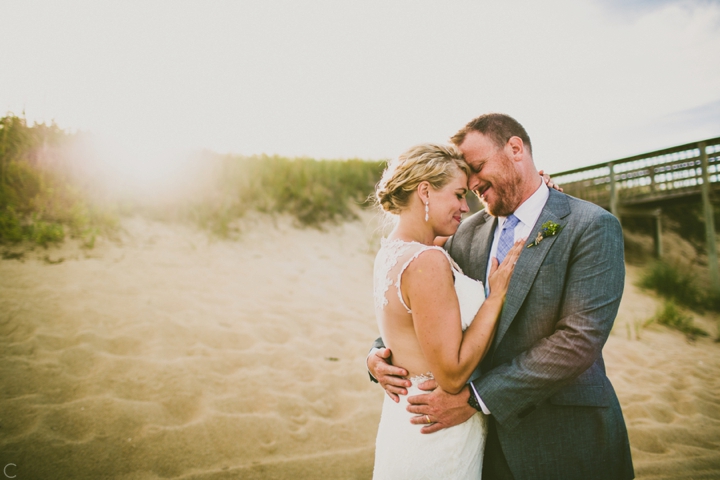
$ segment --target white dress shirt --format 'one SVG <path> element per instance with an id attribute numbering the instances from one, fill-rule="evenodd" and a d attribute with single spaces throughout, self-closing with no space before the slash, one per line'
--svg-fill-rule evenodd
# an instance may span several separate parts
<path id="1" fill-rule="evenodd" d="M 519 221 L 514 230 L 514 240 L 516 241 L 522 238 L 527 238 L 530 234 L 546 203 L 549 196 L 549 190 L 545 183 L 541 181 L 541 184 L 535 192 L 513 212 Z M 498 226 L 496 227 L 489 257 L 490 259 L 496 257 L 497 253 L 498 244 L 502 229 L 507 217 L 502 217 L 498 216 Z M 487 281 L 492 262 L 488 261 L 488 263 L 485 280 L 485 286 L 489 285 Z"/>
<path id="2" fill-rule="evenodd" d="M 540 185 L 534 193 L 513 212 L 519 221 L 514 230 L 514 240 L 516 241 L 522 238 L 526 238 L 531 234 L 532 230 L 540 215 L 549 197 L 549 190 L 544 181 L 541 181 Z M 507 217 L 498 217 L 498 223 L 494 233 L 489 259 L 495 258 L 502 229 Z M 470 383 L 473 392 L 477 398 L 482 410 L 486 415 L 490 415 L 490 411 L 483 402 L 475 389 L 474 385 Z M 486 290 L 486 294 L 489 293 L 489 289 L 488 276 L 493 262 L 488 261 L 485 280 Z"/>

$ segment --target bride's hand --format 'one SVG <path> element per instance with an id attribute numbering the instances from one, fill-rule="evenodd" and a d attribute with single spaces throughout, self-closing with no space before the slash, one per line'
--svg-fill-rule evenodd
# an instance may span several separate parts
<path id="1" fill-rule="evenodd" d="M 516 263 L 522 251 L 526 239 L 521 239 L 515 242 L 514 246 L 510 249 L 502 263 L 498 266 L 497 258 L 492 258 L 492 264 L 488 279 L 491 294 L 494 293 L 500 295 L 503 299 L 506 293 Z"/>
<path id="2" fill-rule="evenodd" d="M 539 170 L 539 174 L 543 179 L 543 180 L 549 188 L 553 188 L 558 191 L 563 192 L 563 188 L 557 184 L 553 182 L 550 176 L 543 171 L 545 170 Z"/>

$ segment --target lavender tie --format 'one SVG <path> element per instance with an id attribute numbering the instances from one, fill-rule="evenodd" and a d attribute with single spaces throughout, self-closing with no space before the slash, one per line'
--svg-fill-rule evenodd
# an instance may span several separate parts
<path id="1" fill-rule="evenodd" d="M 511 214 L 505 220 L 498 244 L 496 255 L 499 263 L 501 263 L 514 243 L 514 230 L 519 222 L 518 218 Z"/>

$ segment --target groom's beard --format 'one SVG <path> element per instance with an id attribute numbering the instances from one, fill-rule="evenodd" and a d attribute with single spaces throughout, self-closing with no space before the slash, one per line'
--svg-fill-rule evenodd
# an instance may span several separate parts
<path id="1" fill-rule="evenodd" d="M 482 196 L 479 197 L 485 208 L 486 212 L 494 216 L 501 216 L 505 217 L 513 213 L 520 204 L 522 200 L 521 178 L 515 170 L 511 160 L 502 151 L 502 163 L 503 167 L 501 175 L 491 181 L 495 199 L 492 204 L 487 202 Z"/>

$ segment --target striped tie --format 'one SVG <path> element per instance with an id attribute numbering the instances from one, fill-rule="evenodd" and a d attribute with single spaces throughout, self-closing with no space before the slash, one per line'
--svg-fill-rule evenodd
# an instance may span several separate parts
<path id="1" fill-rule="evenodd" d="M 499 263 L 501 263 L 514 243 L 514 230 L 519 222 L 519 220 L 513 213 L 506 218 L 498 243 L 497 252 L 496 256 Z"/>

